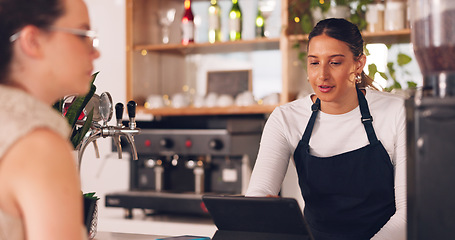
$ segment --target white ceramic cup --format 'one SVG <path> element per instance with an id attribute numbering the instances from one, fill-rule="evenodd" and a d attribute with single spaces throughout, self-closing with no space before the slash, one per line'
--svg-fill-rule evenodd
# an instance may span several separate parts
<path id="1" fill-rule="evenodd" d="M 263 105 L 275 105 L 279 104 L 280 98 L 280 94 L 278 93 L 272 93 L 263 98 Z"/>
<path id="2" fill-rule="evenodd" d="M 162 96 L 154 94 L 150 95 L 149 95 L 146 101 L 146 107 L 151 109 L 155 108 L 159 108 L 164 107 L 164 101 L 162 97 Z"/>
<path id="3" fill-rule="evenodd" d="M 249 91 L 245 91 L 243 92 L 238 94 L 235 100 L 235 104 L 239 106 L 250 106 L 256 104 L 253 93 Z"/>
<path id="4" fill-rule="evenodd" d="M 193 101 L 193 106 L 197 108 L 204 107 L 205 103 L 204 96 L 199 95 L 195 95 Z"/>
<path id="5" fill-rule="evenodd" d="M 182 93 L 177 93 L 173 95 L 171 99 L 171 103 L 172 107 L 176 108 L 180 108 L 187 107 L 189 104 L 189 99 L 186 94 Z"/>
<path id="6" fill-rule="evenodd" d="M 208 107 L 215 107 L 217 103 L 218 96 L 219 95 L 213 92 L 209 92 L 211 93 L 208 93 L 205 99 L 205 106 Z"/>
<path id="7" fill-rule="evenodd" d="M 219 96 L 217 100 L 217 106 L 221 107 L 225 107 L 229 106 L 234 105 L 234 100 L 233 96 L 227 94 L 223 94 Z"/>

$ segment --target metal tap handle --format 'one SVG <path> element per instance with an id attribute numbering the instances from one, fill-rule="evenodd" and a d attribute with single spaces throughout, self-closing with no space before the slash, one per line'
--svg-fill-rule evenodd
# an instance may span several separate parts
<path id="1" fill-rule="evenodd" d="M 117 122 L 117 126 L 121 127 L 122 125 L 122 120 L 123 116 L 124 106 L 123 104 L 119 102 L 119 103 L 116 104 L 115 107 L 116 118 Z"/>
<path id="2" fill-rule="evenodd" d="M 128 102 L 127 107 L 129 118 L 135 118 L 136 114 L 136 107 L 137 105 L 135 101 L 132 100 Z"/>
<path id="3" fill-rule="evenodd" d="M 131 129 L 135 129 L 136 127 L 135 117 L 136 115 L 136 106 L 137 106 L 136 102 L 131 100 L 131 101 L 128 102 L 127 107 L 130 122 L 129 123 L 129 128 Z"/>

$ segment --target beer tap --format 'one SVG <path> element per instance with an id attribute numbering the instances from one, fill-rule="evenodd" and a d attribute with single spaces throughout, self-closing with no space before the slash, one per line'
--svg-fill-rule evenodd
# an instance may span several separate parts
<path id="1" fill-rule="evenodd" d="M 99 158 L 99 152 L 96 144 L 96 140 L 101 137 L 105 138 L 108 137 L 112 137 L 117 147 L 119 159 L 122 159 L 122 150 L 120 137 L 123 135 L 131 146 L 133 160 L 138 160 L 134 136 L 140 133 L 140 129 L 136 127 L 135 117 L 136 113 L 136 103 L 133 101 L 129 101 L 127 105 L 129 120 L 129 126 L 125 127 L 122 123 L 122 119 L 124 107 L 122 103 L 117 103 L 115 107 L 117 124 L 114 126 L 109 126 L 108 123 L 111 119 L 113 114 L 112 99 L 108 92 L 105 92 L 100 95 L 100 102 L 98 108 L 103 122 L 101 126 L 97 121 L 93 121 L 89 130 L 86 134 L 81 142 L 77 147 L 78 153 L 78 162 L 80 167 L 82 157 L 85 150 L 88 145 L 93 142 L 95 147 L 95 151 L 97 151 L 97 158 Z"/>
<path id="2" fill-rule="evenodd" d="M 127 105 L 127 109 L 129 117 L 129 128 L 123 128 L 118 131 L 118 134 L 125 136 L 127 140 L 131 146 L 133 160 L 138 160 L 137 151 L 137 150 L 134 139 L 134 135 L 136 135 L 140 133 L 140 129 L 136 127 L 136 123 L 135 119 L 136 113 L 136 107 L 137 105 L 135 101 L 129 101 Z"/>
<path id="3" fill-rule="evenodd" d="M 117 123 L 116 127 L 119 129 L 123 129 L 124 127 L 122 121 L 123 113 L 124 109 L 124 105 L 122 103 L 118 103 L 115 105 L 116 119 Z M 113 136 L 113 139 L 115 144 L 117 148 L 118 156 L 119 159 L 122 159 L 122 151 L 121 140 L 120 135 L 115 135 L 117 136 Z"/>

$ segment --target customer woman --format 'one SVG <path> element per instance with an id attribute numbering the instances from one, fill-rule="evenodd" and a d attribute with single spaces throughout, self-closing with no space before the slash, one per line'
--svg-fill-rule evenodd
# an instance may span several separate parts
<path id="1" fill-rule="evenodd" d="M 375 90 L 371 85 L 372 81 L 363 71 L 366 61 L 363 51 L 363 40 L 357 26 L 343 19 L 326 19 L 318 23 L 309 35 L 307 67 L 309 82 L 315 92 L 306 97 L 281 106 L 274 110 L 265 126 L 258 155 L 246 196 L 257 196 L 278 195 L 291 155 L 295 163 L 302 195 L 305 203 L 304 215 L 316 240 L 392 239 L 396 240 L 405 239 L 406 233 L 406 158 L 405 135 L 405 112 L 403 99 L 397 96 Z"/>
<path id="2" fill-rule="evenodd" d="M 50 105 L 67 94 L 84 94 L 89 90 L 94 61 L 100 54 L 92 47 L 93 33 L 90 29 L 90 23 L 86 6 L 83 0 L 0 0 L 0 188 L 0 239 L 14 240 L 23 239 L 33 240 L 38 239 L 75 240 L 85 239 L 87 234 L 83 226 L 83 210 L 80 183 L 74 160 L 71 153 L 72 149 L 67 139 L 70 130 L 66 121 Z"/>

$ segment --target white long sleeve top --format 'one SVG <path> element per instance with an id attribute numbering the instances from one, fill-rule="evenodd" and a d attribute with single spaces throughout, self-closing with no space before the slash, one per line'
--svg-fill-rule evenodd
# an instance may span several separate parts
<path id="1" fill-rule="evenodd" d="M 270 116 L 265 125 L 256 162 L 252 174 L 246 196 L 255 196 L 278 195 L 291 158 L 302 136 L 312 112 L 310 107 L 313 103 L 310 96 L 277 107 Z M 396 212 L 377 234 L 372 239 L 376 239 L 406 240 L 406 123 L 406 117 L 403 97 L 366 88 L 366 97 L 373 120 L 373 126 L 376 134 L 388 153 L 395 170 L 395 194 Z M 328 157 L 360 148 L 369 144 L 369 143 L 362 121 L 359 106 L 348 113 L 336 115 L 327 114 L 322 111 L 318 114 L 310 140 L 310 153 L 315 156 L 322 157 Z"/>

